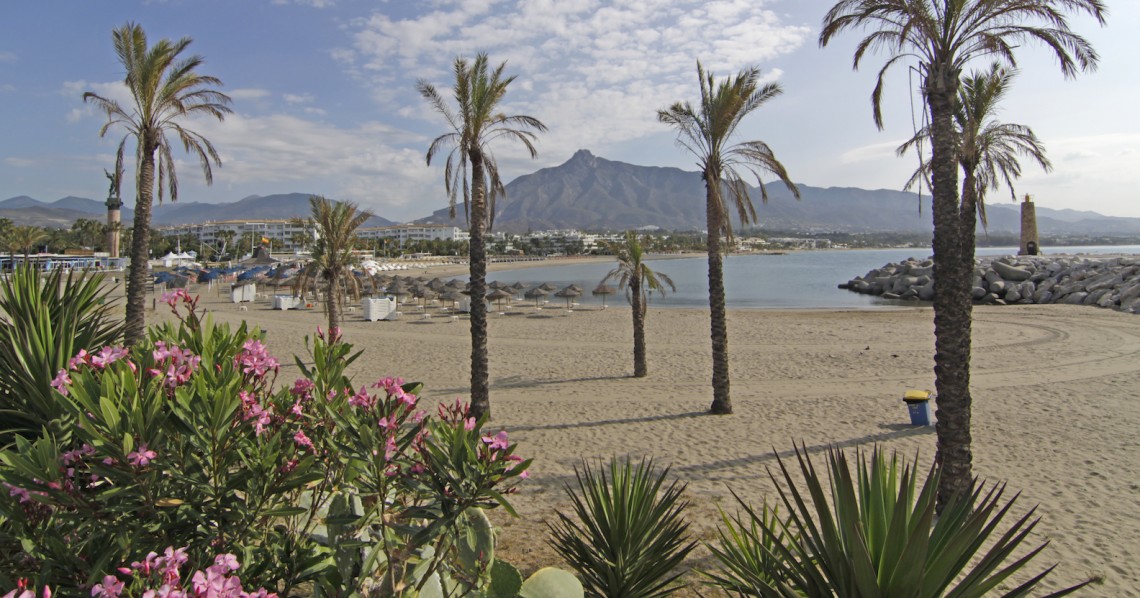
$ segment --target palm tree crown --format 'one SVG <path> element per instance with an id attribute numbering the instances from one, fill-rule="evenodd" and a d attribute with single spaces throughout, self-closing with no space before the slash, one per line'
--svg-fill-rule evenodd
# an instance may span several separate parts
<path id="1" fill-rule="evenodd" d="M 536 118 L 524 115 L 507 115 L 497 112 L 509 86 L 517 76 L 504 76 L 505 61 L 491 71 L 487 54 L 479 53 L 471 64 L 461 57 L 455 58 L 454 69 L 456 80 L 453 90 L 456 110 L 452 110 L 433 85 L 422 79 L 417 82 L 417 91 L 444 117 L 452 131 L 439 136 L 430 145 L 426 155 L 428 166 L 436 154 L 444 148 L 451 146 L 445 165 L 445 189 L 449 197 L 450 217 L 455 218 L 458 193 L 461 188 L 466 219 L 471 219 L 470 204 L 473 190 L 478 184 L 486 191 L 486 226 L 493 226 L 495 199 L 505 193 L 496 161 L 488 146 L 491 141 L 504 137 L 512 138 L 522 143 L 532 159 L 538 155 L 533 143 L 536 138 L 534 131 L 545 132 L 548 128 Z M 481 161 L 486 177 L 477 182 L 468 177 L 468 169 L 473 160 Z"/>
<path id="2" fill-rule="evenodd" d="M 726 203 L 730 201 L 743 225 L 755 221 L 756 212 L 751 200 L 747 184 L 739 170 L 744 169 L 755 176 L 764 203 L 769 198 L 760 175 L 766 171 L 777 176 L 798 199 L 799 189 L 792 183 L 784 167 L 775 157 L 771 149 L 763 141 L 746 141 L 735 143 L 733 137 L 742 119 L 782 92 L 778 83 L 759 84 L 760 72 L 757 68 L 747 68 L 735 77 L 716 82 L 712 73 L 706 72 L 698 60 L 697 67 L 701 96 L 700 106 L 695 107 L 688 102 L 677 102 L 667 109 L 658 111 L 658 120 L 678 130 L 677 143 L 695 156 L 704 180 L 724 200 L 715 206 L 719 213 L 718 226 L 714 231 L 711 221 L 709 233 L 731 235 L 732 231 Z"/>
<path id="3" fill-rule="evenodd" d="M 898 62 L 911 59 L 924 77 L 940 72 L 957 76 L 972 59 L 994 55 L 1016 67 L 1014 50 L 1024 42 L 1036 40 L 1053 51 L 1065 76 L 1074 77 L 1078 70 L 1094 70 L 1099 57 L 1087 40 L 1071 31 L 1063 10 L 1088 12 L 1103 26 L 1107 9 L 1100 0 L 839 0 L 826 15 L 819 39 L 820 46 L 825 46 L 841 32 L 855 29 L 872 31 L 857 45 L 852 66 L 857 69 L 867 51 L 883 51 L 890 56 L 879 72 L 872 96 L 873 114 L 876 125 L 882 130 L 881 100 L 886 72 Z"/>
<path id="4" fill-rule="evenodd" d="M 350 268 L 356 261 L 353 251 L 356 240 L 356 230 L 373 215 L 367 211 L 360 211 L 354 203 L 333 201 L 321 196 L 310 196 L 311 214 L 309 224 L 318 236 L 312 247 L 312 259 L 294 283 L 303 289 L 310 282 L 320 279 L 327 284 L 326 311 L 330 333 L 333 339 L 339 337 L 341 305 L 343 301 L 343 286 L 348 282 L 350 289 L 357 289 Z"/>
<path id="5" fill-rule="evenodd" d="M 83 94 L 84 101 L 92 103 L 108 115 L 108 120 L 99 131 L 102 138 L 112 127 L 121 126 L 127 131 L 118 147 L 116 169 L 121 172 L 126 142 L 132 137 L 138 141 L 136 153 L 139 159 L 156 153 L 158 158 L 158 200 L 164 199 L 164 185 L 173 202 L 178 198 L 178 185 L 174 159 L 167 133 L 173 132 L 186 150 L 198 156 L 207 184 L 213 181 L 211 163 L 221 165 L 220 157 L 210 141 L 200 134 L 183 126 L 180 120 L 205 114 L 221 120 L 232 112 L 230 96 L 211 88 L 223 84 L 218 78 L 194 72 L 205 63 L 201 55 L 179 58 L 193 40 L 187 36 L 175 42 L 164 38 L 148 48 L 146 35 L 140 25 L 128 23 L 113 32 L 114 47 L 120 62 L 126 69 L 124 82 L 132 97 L 132 105 L 125 107 L 117 101 L 89 92 Z"/>
<path id="6" fill-rule="evenodd" d="M 701 99 L 696 107 L 687 102 L 677 102 L 667 109 L 658 111 L 658 120 L 678 130 L 677 142 L 697 158 L 706 188 L 707 247 L 709 270 L 709 295 L 713 367 L 712 384 L 714 397 L 709 411 L 720 414 L 731 414 L 727 344 L 727 327 L 724 292 L 721 235 L 731 240 L 732 230 L 728 203 L 733 204 L 742 225 L 756 220 L 756 213 L 741 169 L 755 175 L 764 203 L 768 197 L 760 175 L 766 171 L 778 177 L 798 200 L 800 193 L 770 148 L 762 141 L 734 142 L 734 133 L 743 118 L 782 92 L 778 84 L 770 83 L 760 86 L 758 68 L 750 68 L 719 82 L 697 62 Z"/>
<path id="7" fill-rule="evenodd" d="M 124 341 L 130 346 L 143 338 L 145 321 L 145 284 L 149 244 L 149 232 L 154 190 L 157 184 L 159 202 L 167 191 L 172 202 L 178 198 L 178 180 L 169 134 L 176 137 L 186 151 L 197 156 L 207 185 L 213 180 L 211 163 L 221 166 L 220 157 L 210 141 L 200 134 L 183 126 L 182 121 L 202 114 L 222 120 L 230 112 L 230 97 L 212 88 L 221 85 L 220 79 L 195 72 L 205 62 L 201 56 L 180 57 L 192 40 L 186 37 L 176 42 L 164 39 L 150 46 L 141 25 L 128 23 L 113 31 L 113 43 L 117 56 L 125 71 L 124 82 L 133 102 L 129 107 L 91 92 L 84 93 L 83 98 L 107 114 L 108 120 L 99 131 L 102 138 L 113 127 L 120 127 L 126 130 L 116 152 L 116 172 L 122 172 L 126 143 L 133 138 L 136 142 L 136 188 L 137 192 L 128 277 Z"/>
<path id="8" fill-rule="evenodd" d="M 1043 144 L 1029 126 L 999 122 L 996 117 L 1002 102 L 1010 89 L 1018 71 L 995 62 L 986 71 L 976 71 L 963 78 L 958 100 L 953 115 L 959 141 L 957 150 L 958 160 L 963 176 L 962 206 L 963 226 L 972 226 L 972 214 L 976 211 L 978 219 L 985 225 L 985 198 L 989 190 L 997 190 L 1003 185 L 1009 189 L 1011 200 L 1016 201 L 1016 194 L 1013 182 L 1020 177 L 1022 172 L 1019 157 L 1029 157 L 1048 173 L 1052 168 Z M 924 160 L 903 189 L 910 189 L 924 182 L 929 186 L 929 161 Z M 923 127 L 913 137 L 898 148 L 897 152 L 901 157 L 931 135 L 929 127 Z M 964 228 L 962 232 L 968 234 L 972 229 Z"/>

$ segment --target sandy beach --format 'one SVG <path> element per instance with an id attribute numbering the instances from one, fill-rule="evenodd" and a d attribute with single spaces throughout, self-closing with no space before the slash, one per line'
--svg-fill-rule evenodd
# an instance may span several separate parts
<path id="1" fill-rule="evenodd" d="M 794 311 L 738 310 L 729 312 L 733 416 L 704 416 L 711 399 L 708 315 L 702 310 L 654 309 L 647 318 L 649 377 L 633 379 L 630 310 L 619 299 L 604 310 L 588 298 L 571 313 L 552 301 L 546 310 L 520 306 L 489 319 L 493 430 L 506 429 L 522 455 L 535 457 L 531 475 L 513 501 L 522 518 L 493 514 L 502 529 L 499 554 L 526 572 L 561 561 L 547 543 L 545 522 L 569 505 L 562 485 L 574 481 L 574 467 L 582 458 L 651 457 L 688 485 L 689 516 L 698 539 L 713 539 L 718 506 L 734 510 L 730 489 L 754 504 L 777 500 L 767 470 L 775 465 L 774 450 L 786 457 L 798 443 L 819 459 L 827 445 L 870 448 L 876 444 L 910 457 L 918 452 L 924 473 L 935 453 L 934 427 L 912 427 L 901 397 L 906 389 L 932 389 L 933 324 L 930 308 L 856 311 Z M 1087 307 L 1050 305 L 975 308 L 973 373 L 975 473 L 991 482 L 1005 482 L 1023 510 L 1037 504 L 1042 520 L 1033 538 L 1052 540 L 1036 567 L 1059 564 L 1045 587 L 1055 589 L 1098 574 L 1106 580 L 1085 595 L 1140 597 L 1140 442 L 1140 404 L 1132 394 L 1140 387 L 1140 317 Z M 389 375 L 425 382 L 424 400 L 449 402 L 468 393 L 469 323 L 407 306 L 400 321 L 365 322 L 358 311 L 347 314 L 343 335 L 365 353 L 352 367 L 359 384 Z M 254 322 L 266 331 L 269 348 L 282 360 L 284 381 L 296 372 L 290 356 L 304 354 L 303 338 L 325 322 L 321 310 L 275 311 L 264 298 L 243 309 L 203 287 L 204 304 L 218 322 Z M 708 552 L 701 547 L 688 561 L 692 567 L 712 567 Z M 161 302 L 149 322 L 169 317 Z"/>

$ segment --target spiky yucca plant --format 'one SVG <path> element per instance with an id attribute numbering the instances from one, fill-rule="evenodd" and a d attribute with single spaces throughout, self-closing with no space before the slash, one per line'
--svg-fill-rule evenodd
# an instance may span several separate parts
<path id="1" fill-rule="evenodd" d="M 59 269 L 42 276 L 34 267 L 22 266 L 0 282 L 0 446 L 9 444 L 16 434 L 39 435 L 42 426 L 48 425 L 63 414 L 50 385 L 53 379 L 80 350 L 91 350 L 121 342 L 123 321 L 113 315 L 115 307 L 107 298 L 108 290 L 104 275 L 70 272 L 65 277 Z"/>
<path id="2" fill-rule="evenodd" d="M 665 486 L 669 469 L 657 470 L 649 460 L 642 460 L 635 465 L 628 459 L 612 458 L 607 466 L 594 468 L 587 462 L 576 468 L 577 488 L 565 487 L 574 507 L 576 519 L 560 512 L 556 523 L 548 525 L 553 537 L 552 546 L 578 573 L 588 594 L 607 597 L 642 598 L 666 596 L 680 589 L 678 566 L 697 544 L 687 538 L 689 524 L 682 519 L 687 503 L 681 499 L 686 486 L 675 481 Z"/>
<path id="3" fill-rule="evenodd" d="M 748 519 L 727 522 L 730 531 L 720 533 L 720 545 L 711 549 L 728 570 L 713 582 L 740 595 L 771 597 L 936 597 L 1027 596 L 1054 568 L 1015 577 L 1045 548 L 1045 543 L 1024 551 L 1022 546 L 1039 521 L 1032 508 L 1001 533 L 997 530 L 1015 502 L 1016 495 L 1003 505 L 1004 483 L 985 490 L 980 482 L 964 500 L 954 500 L 936 517 L 934 508 L 941 470 L 935 465 L 920 488 L 911 463 L 901 464 L 896 453 L 888 458 L 876 447 L 869 460 L 859 452 L 857 469 L 853 472 L 844 453 L 835 447 L 827 451 L 827 491 L 805 448 L 795 450 L 807 493 L 801 493 L 785 463 L 777 456 L 785 487 L 769 472 L 778 489 L 782 506 L 789 510 L 787 520 L 760 515 L 737 497 Z M 740 571 L 740 561 L 731 556 L 748 551 L 764 556 L 755 560 L 755 570 Z M 1049 595 L 1063 596 L 1090 582 Z"/>

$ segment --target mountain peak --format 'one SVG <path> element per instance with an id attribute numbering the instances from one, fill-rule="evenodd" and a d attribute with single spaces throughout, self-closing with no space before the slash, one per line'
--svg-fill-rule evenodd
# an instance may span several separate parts
<path id="1" fill-rule="evenodd" d="M 573 163 L 583 163 L 592 167 L 596 165 L 597 158 L 587 149 L 580 149 L 575 152 L 568 162 L 568 164 Z"/>

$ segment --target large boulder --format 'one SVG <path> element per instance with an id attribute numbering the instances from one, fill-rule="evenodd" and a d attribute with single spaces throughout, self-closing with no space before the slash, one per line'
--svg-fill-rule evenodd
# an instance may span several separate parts
<path id="1" fill-rule="evenodd" d="M 1004 263 L 996 259 L 991 265 L 994 271 L 998 273 L 1005 280 L 1018 282 L 1028 280 L 1032 277 L 1033 273 L 1026 269 Z"/>

